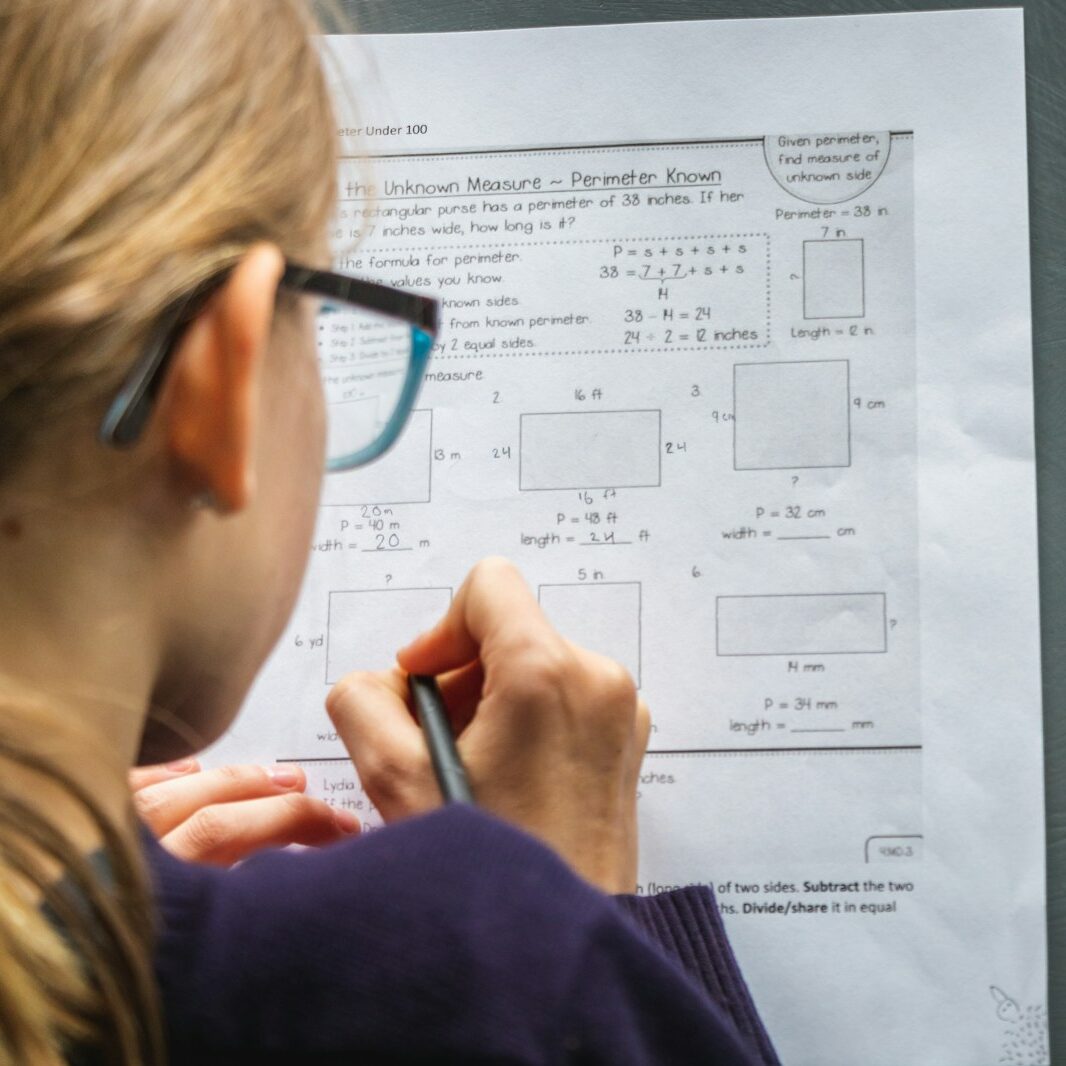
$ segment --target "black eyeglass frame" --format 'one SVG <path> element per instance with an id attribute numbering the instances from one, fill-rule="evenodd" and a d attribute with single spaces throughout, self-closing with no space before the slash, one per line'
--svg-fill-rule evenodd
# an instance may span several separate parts
<path id="1" fill-rule="evenodd" d="M 130 447 L 140 438 L 161 389 L 166 372 L 185 330 L 229 277 L 231 270 L 226 270 L 208 280 L 176 303 L 164 314 L 145 349 L 134 363 L 100 423 L 97 436 L 102 443 L 119 448 Z M 436 299 L 378 283 L 287 261 L 278 288 L 349 304 L 405 322 L 432 342 L 439 330 L 440 304 Z M 409 374 L 421 375 L 425 361 L 412 358 Z M 417 379 L 408 381 L 405 393 L 413 403 L 418 383 Z"/>

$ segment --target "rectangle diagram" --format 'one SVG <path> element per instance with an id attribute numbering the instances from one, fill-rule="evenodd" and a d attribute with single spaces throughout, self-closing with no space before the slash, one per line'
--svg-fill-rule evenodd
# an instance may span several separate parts
<path id="1" fill-rule="evenodd" d="M 735 364 L 734 369 L 734 469 L 755 470 L 845 467 L 851 464 L 850 368 L 848 360 L 825 360 Z"/>
<path id="2" fill-rule="evenodd" d="M 520 443 L 519 488 L 525 491 L 577 489 L 658 487 L 661 482 L 661 410 L 627 410 L 585 412 L 529 413 L 520 416 Z"/>
<path id="3" fill-rule="evenodd" d="M 722 656 L 821 655 L 883 653 L 887 651 L 886 595 L 878 593 L 785 594 L 716 597 L 717 655 Z"/>
<path id="4" fill-rule="evenodd" d="M 413 411 L 400 437 L 389 451 L 369 464 L 350 471 L 330 473 L 324 478 L 320 506 L 347 506 L 418 503 L 430 503 L 432 492 L 432 446 L 433 410 L 423 409 Z"/>
<path id="5" fill-rule="evenodd" d="M 641 584 L 637 582 L 598 582 L 574 584 L 541 584 L 538 590 L 539 602 L 552 623 L 568 640 L 619 662 L 627 669 L 639 688 L 641 684 Z"/>
<path id="6" fill-rule="evenodd" d="M 331 684 L 350 671 L 387 669 L 394 665 L 396 652 L 421 632 L 437 622 L 451 604 L 452 588 L 394 588 L 329 592 L 328 605 L 325 682 Z"/>
<path id="7" fill-rule="evenodd" d="M 865 317 L 864 239 L 860 239 L 808 240 L 803 242 L 803 302 L 805 319 Z"/>

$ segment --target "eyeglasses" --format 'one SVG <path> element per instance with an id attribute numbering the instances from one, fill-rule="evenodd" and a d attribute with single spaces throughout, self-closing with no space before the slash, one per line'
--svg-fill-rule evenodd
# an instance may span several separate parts
<path id="1" fill-rule="evenodd" d="M 381 456 L 397 440 L 413 407 L 438 329 L 440 304 L 435 299 L 375 283 L 287 262 L 279 287 L 321 299 L 315 326 L 320 370 L 327 404 L 327 471 L 347 471 Z M 185 330 L 227 278 L 229 272 L 208 280 L 166 312 L 148 345 L 130 371 L 99 426 L 98 439 L 117 448 L 131 445 L 140 437 L 162 385 L 166 370 Z"/>

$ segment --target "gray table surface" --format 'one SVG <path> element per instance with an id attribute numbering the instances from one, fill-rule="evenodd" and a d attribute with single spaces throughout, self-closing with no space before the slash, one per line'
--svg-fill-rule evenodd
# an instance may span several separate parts
<path id="1" fill-rule="evenodd" d="M 1051 957 L 1050 1006 L 1053 1061 L 1066 1064 L 1066 713 L 1066 534 L 1066 290 L 1066 0 L 1024 0 L 1027 68 L 1036 441 L 1039 518 L 1047 818 L 1049 935 Z M 977 0 L 607 0 L 335 0 L 361 31 L 376 33 L 452 31 L 636 21 L 849 14 L 1008 6 Z"/>

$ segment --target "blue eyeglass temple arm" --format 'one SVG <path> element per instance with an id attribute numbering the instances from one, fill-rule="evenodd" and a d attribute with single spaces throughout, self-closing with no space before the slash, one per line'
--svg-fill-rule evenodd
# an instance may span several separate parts
<path id="1" fill-rule="evenodd" d="M 228 270 L 209 279 L 165 313 L 143 353 L 135 362 L 100 423 L 96 437 L 104 444 L 126 448 L 138 440 L 147 422 L 163 382 L 166 369 L 185 330 L 230 274 Z M 412 363 L 396 415 L 403 411 L 402 402 L 409 397 L 409 403 L 413 403 L 439 325 L 440 303 L 432 298 L 382 285 L 288 262 L 279 285 L 293 291 L 334 299 L 360 306 L 409 323 L 412 327 Z M 409 411 L 409 406 L 394 430 L 395 414 L 382 434 L 387 442 L 371 455 L 362 458 L 365 451 L 341 458 L 339 469 L 347 469 L 380 455 L 396 439 Z"/>
<path id="2" fill-rule="evenodd" d="M 136 360 L 118 392 L 108 408 L 98 429 L 97 437 L 103 443 L 118 447 L 128 447 L 138 440 L 147 422 L 164 379 L 166 369 L 186 328 L 203 308 L 212 294 L 224 283 L 226 275 L 210 279 L 172 307 L 162 318 L 140 358 Z"/>

